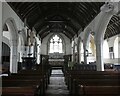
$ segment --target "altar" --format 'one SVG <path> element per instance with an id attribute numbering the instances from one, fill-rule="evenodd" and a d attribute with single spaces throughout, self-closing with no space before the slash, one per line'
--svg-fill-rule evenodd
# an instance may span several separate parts
<path id="1" fill-rule="evenodd" d="M 28 69 L 32 69 L 33 65 L 34 67 L 36 63 L 36 58 L 34 57 L 22 57 L 22 68 Z"/>
<path id="2" fill-rule="evenodd" d="M 49 59 L 49 64 L 53 67 L 63 67 L 64 63 L 64 59 Z"/>
<path id="3" fill-rule="evenodd" d="M 64 63 L 64 57 L 63 59 L 64 54 L 62 53 L 49 53 L 49 64 L 53 67 L 63 67 Z"/>

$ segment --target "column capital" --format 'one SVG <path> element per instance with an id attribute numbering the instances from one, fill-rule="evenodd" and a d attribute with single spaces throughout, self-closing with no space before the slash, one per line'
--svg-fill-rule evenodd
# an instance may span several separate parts
<path id="1" fill-rule="evenodd" d="M 113 11 L 114 9 L 114 4 L 112 2 L 108 2 L 106 3 L 100 8 L 102 12 L 108 13 L 109 12 Z"/>

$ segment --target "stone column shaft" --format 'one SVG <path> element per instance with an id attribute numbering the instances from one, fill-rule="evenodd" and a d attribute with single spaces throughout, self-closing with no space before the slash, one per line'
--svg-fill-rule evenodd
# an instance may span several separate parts
<path id="1" fill-rule="evenodd" d="M 97 24 L 96 31 L 95 29 L 96 35 L 95 33 L 96 47 L 96 57 L 97 71 L 104 71 L 104 67 L 103 54 L 103 47 L 104 35 L 108 24 L 110 20 L 113 15 L 114 11 L 113 13 L 114 9 L 114 7 L 111 3 L 108 3 L 104 4 L 101 8 L 101 16 L 98 23 Z"/>
<path id="2" fill-rule="evenodd" d="M 3 30 L 2 25 L 2 2 L 0 0 L 0 64 L 2 64 L 2 28 Z"/>
<path id="3" fill-rule="evenodd" d="M 18 52 L 17 47 L 17 41 L 12 41 L 13 45 L 11 47 L 10 60 L 10 72 L 13 73 L 17 73 L 18 69 L 18 65 L 17 61 L 18 57 L 18 53 L 17 50 Z"/>

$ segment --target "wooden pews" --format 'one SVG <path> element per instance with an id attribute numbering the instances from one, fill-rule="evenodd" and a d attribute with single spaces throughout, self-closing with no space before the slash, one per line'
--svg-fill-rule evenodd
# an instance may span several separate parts
<path id="1" fill-rule="evenodd" d="M 96 65 L 97 64 L 75 64 L 73 68 L 75 70 L 88 71 L 96 71 L 97 70 Z"/>
<path id="2" fill-rule="evenodd" d="M 110 96 L 119 96 L 120 92 L 119 94 L 120 86 L 88 86 L 84 85 L 86 86 L 78 86 L 81 87 L 77 89 L 80 89 L 79 92 L 78 92 L 80 96 L 92 96 L 90 95 L 95 96 L 107 96 L 105 95 Z"/>
<path id="3" fill-rule="evenodd" d="M 6 95 L 10 96 L 8 95 L 11 94 L 9 95 L 13 95 L 17 94 L 15 95 L 19 94 L 17 95 L 23 94 L 23 96 L 26 95 L 34 96 L 36 94 L 41 94 L 39 93 L 38 93 L 40 89 L 41 92 L 41 86 L 42 88 L 41 84 L 43 84 L 38 80 L 39 81 L 35 80 L 30 80 L 24 79 L 22 80 L 18 79 L 20 80 L 16 79 L 18 80 L 15 79 L 13 80 L 3 80 L 2 83 L 2 92 L 3 96 Z"/>
<path id="4" fill-rule="evenodd" d="M 34 87 L 30 86 L 32 87 L 28 86 L 30 87 L 21 86 L 23 87 L 3 87 L 2 90 L 2 96 L 35 96 L 36 95 L 35 92 L 36 91 Z M 5 94 L 4 95 L 4 93 L 5 93 Z"/>
<path id="5" fill-rule="evenodd" d="M 49 80 L 48 82 L 50 74 L 49 71 L 47 69 L 41 70 L 41 68 L 39 68 L 35 70 L 23 70 L 17 73 L 18 74 L 14 73 L 10 74 L 10 76 L 3 76 L 2 79 L 2 96 L 37 96 L 44 95 L 45 93 L 45 91 L 49 82 Z"/>
<path id="6" fill-rule="evenodd" d="M 116 71 L 98 71 L 92 70 L 94 71 L 89 71 L 81 70 L 83 71 L 77 70 L 69 70 L 69 69 L 65 71 L 65 80 L 71 95 L 87 96 L 91 95 L 90 96 L 118 96 L 120 95 L 119 91 L 120 89 L 120 72 Z"/>

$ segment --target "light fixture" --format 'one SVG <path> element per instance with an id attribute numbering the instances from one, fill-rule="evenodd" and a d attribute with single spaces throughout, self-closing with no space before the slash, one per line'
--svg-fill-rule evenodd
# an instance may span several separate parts
<path id="1" fill-rule="evenodd" d="M 65 27 L 66 28 L 67 28 L 66 24 Z"/>
<path id="2" fill-rule="evenodd" d="M 94 37 L 95 33 L 96 32 L 91 31 L 91 35 L 93 35 Z"/>
<path id="3" fill-rule="evenodd" d="M 22 31 L 23 30 L 18 30 L 18 34 L 20 34 Z"/>

